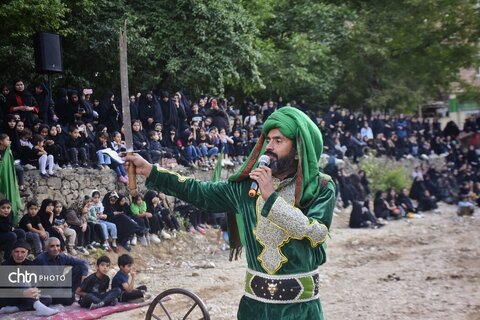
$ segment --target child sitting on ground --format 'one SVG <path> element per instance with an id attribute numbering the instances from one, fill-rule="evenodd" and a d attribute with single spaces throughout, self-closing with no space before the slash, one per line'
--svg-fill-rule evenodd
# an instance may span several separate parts
<path id="1" fill-rule="evenodd" d="M 132 257 L 128 254 L 124 254 L 118 257 L 118 265 L 120 269 L 113 278 L 112 283 L 112 289 L 117 288 L 121 289 L 121 294 L 119 300 L 121 302 L 126 302 L 139 299 L 140 300 L 147 299 L 151 296 L 146 293 L 147 289 L 146 285 L 140 286 L 135 288 L 135 277 L 136 273 L 133 269 L 133 265 L 134 261 Z"/>
<path id="2" fill-rule="evenodd" d="M 110 267 L 110 259 L 106 256 L 102 256 L 98 258 L 96 263 L 97 269 L 95 273 L 90 275 L 82 281 L 82 283 L 78 289 L 77 287 L 76 294 L 80 295 L 79 305 L 84 308 L 88 308 L 91 310 L 103 307 L 104 306 L 115 306 L 121 293 L 121 289 L 117 287 L 113 287 L 109 292 L 108 290 L 110 283 L 110 279 L 107 274 Z"/>
<path id="3" fill-rule="evenodd" d="M 45 230 L 41 223 L 40 218 L 37 214 L 38 212 L 38 205 L 36 201 L 32 200 L 27 203 L 26 208 L 27 213 L 22 217 L 19 223 L 19 227 L 23 229 L 26 233 L 26 239 L 33 243 L 34 252 L 33 252 L 35 256 L 43 252 L 43 241 L 47 240 L 49 235 Z"/>

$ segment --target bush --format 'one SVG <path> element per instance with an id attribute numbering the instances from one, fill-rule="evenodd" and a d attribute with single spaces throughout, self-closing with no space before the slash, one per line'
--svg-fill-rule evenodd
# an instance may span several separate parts
<path id="1" fill-rule="evenodd" d="M 403 188 L 411 188 L 412 180 L 407 169 L 402 166 L 399 162 L 392 161 L 388 159 L 370 158 L 366 159 L 362 159 L 359 165 L 360 169 L 365 171 L 370 184 L 370 188 L 373 195 L 378 190 L 384 191 L 389 188 L 392 188 L 398 192 Z"/>

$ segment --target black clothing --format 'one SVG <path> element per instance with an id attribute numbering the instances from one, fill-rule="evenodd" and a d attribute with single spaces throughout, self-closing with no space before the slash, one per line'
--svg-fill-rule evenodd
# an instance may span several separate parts
<path id="1" fill-rule="evenodd" d="M 97 277 L 96 273 L 93 273 L 83 280 L 80 286 L 81 290 L 87 293 L 81 297 L 78 303 L 81 307 L 88 308 L 90 307 L 92 303 L 98 303 L 103 302 L 107 306 L 111 305 L 115 305 L 122 291 L 118 288 L 114 288 L 109 291 L 107 291 L 110 284 L 110 279 L 106 274 L 101 278 Z"/>
<path id="2" fill-rule="evenodd" d="M 96 277 L 98 276 L 94 273 L 84 279 L 81 284 L 80 287 L 83 292 L 90 293 L 102 293 L 107 291 L 109 287 L 110 283 L 110 278 L 106 275 L 105 275 L 101 278 Z"/>
<path id="3" fill-rule="evenodd" d="M 19 227 L 23 229 L 24 231 L 29 232 L 31 232 L 30 231 L 27 226 L 29 224 L 31 224 L 32 227 L 36 229 L 38 229 L 39 224 L 41 224 L 40 217 L 37 215 L 33 217 L 28 214 L 25 214 L 21 219 L 19 223 Z"/>
<path id="4" fill-rule="evenodd" d="M 399 194 L 397 197 L 396 202 L 397 205 L 402 207 L 405 211 L 406 213 L 410 212 L 415 213 L 417 212 L 417 210 L 413 204 L 413 203 L 409 197 L 403 194 Z"/>
<path id="5" fill-rule="evenodd" d="M 25 124 L 26 127 L 31 128 L 35 122 L 38 117 L 38 106 L 37 102 L 33 96 L 28 91 L 24 90 L 23 92 L 18 92 L 16 91 L 7 97 L 7 105 L 9 113 L 19 113 L 20 117 Z M 14 111 L 13 108 L 19 106 L 26 106 L 33 107 L 35 111 Z"/>
<path id="6" fill-rule="evenodd" d="M 229 120 L 228 116 L 226 112 L 220 108 L 216 109 L 210 109 L 206 112 L 206 116 L 212 118 L 212 126 L 217 126 L 219 132 L 222 128 L 228 133 L 230 132 L 229 127 Z"/>
<path id="7" fill-rule="evenodd" d="M 146 96 L 141 96 L 138 106 L 138 117 L 141 121 L 144 129 L 147 133 L 154 129 L 156 123 L 159 123 L 163 125 L 163 120 L 164 122 L 161 105 L 153 94 L 151 100 Z M 153 122 L 149 124 L 147 120 L 149 119 L 153 119 Z"/>
<path id="8" fill-rule="evenodd" d="M 34 98 L 36 99 L 39 108 L 38 115 L 41 121 L 45 124 L 50 124 L 53 122 L 54 108 L 54 103 L 50 93 L 47 87 L 44 83 L 38 84 L 42 89 L 42 93 L 38 94 L 34 92 Z"/>
<path id="9" fill-rule="evenodd" d="M 108 192 L 104 197 L 102 201 L 104 208 L 104 212 L 107 216 L 107 221 L 115 224 L 117 228 L 118 241 L 123 247 L 126 243 L 133 234 L 144 231 L 144 228 L 138 225 L 135 221 L 130 218 L 129 209 L 129 205 L 121 206 L 118 204 L 119 198 L 113 206 L 110 202 L 109 199 L 112 192 Z"/>
<path id="10" fill-rule="evenodd" d="M 362 206 L 362 203 L 358 201 L 354 201 L 352 207 L 352 211 L 350 216 L 349 225 L 350 228 L 362 228 L 369 227 L 377 225 L 377 221 L 373 215 L 370 211 L 366 206 Z"/>
<path id="11" fill-rule="evenodd" d="M 67 90 L 62 88 L 59 88 L 56 94 L 55 100 L 55 112 L 59 120 L 58 120 L 60 124 L 68 128 L 68 126 L 74 123 L 74 116 L 69 107 L 67 94 Z"/>
<path id="12" fill-rule="evenodd" d="M 374 209 L 375 217 L 380 218 L 386 219 L 390 216 L 389 211 L 385 203 L 384 199 L 377 197 L 376 197 L 374 201 Z"/>
<path id="13" fill-rule="evenodd" d="M 120 132 L 123 125 L 123 119 L 121 107 L 116 105 L 114 101 L 111 101 L 111 99 L 114 95 L 110 92 L 107 92 L 104 96 L 98 108 L 99 118 L 99 122 L 103 124 L 107 127 L 107 132 L 112 133 L 116 131 Z"/>

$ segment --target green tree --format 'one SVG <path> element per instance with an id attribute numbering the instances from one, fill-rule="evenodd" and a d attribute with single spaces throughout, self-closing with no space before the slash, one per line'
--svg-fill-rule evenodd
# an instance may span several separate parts
<path id="1" fill-rule="evenodd" d="M 247 84 L 255 86 L 260 84 L 256 63 L 257 57 L 253 45 L 256 30 L 252 21 L 241 6 L 232 0 L 196 1 L 179 0 L 159 2 L 151 0 L 131 4 L 131 11 L 134 18 L 132 25 L 132 33 L 137 44 L 141 44 L 132 63 L 135 69 L 134 79 L 139 78 L 163 88 L 182 88 L 197 94 L 203 92 L 218 94 L 224 93 L 226 86 L 243 86 Z"/>
<path id="2" fill-rule="evenodd" d="M 52 30 L 53 31 L 67 31 L 63 18 L 68 9 L 60 0 L 47 0 L 37 1 L 15 0 L 4 1 L 0 7 L 0 21 L 2 21 L 2 25 L 0 29 L 0 62 L 2 66 L 2 71 L 0 76 L 2 81 L 10 81 L 21 76 L 29 80 L 34 73 L 33 44 L 33 36 L 36 32 Z"/>
<path id="3" fill-rule="evenodd" d="M 254 93 L 266 97 L 274 95 L 292 98 L 301 97 L 316 105 L 327 102 L 330 94 L 334 89 L 335 83 L 339 75 L 339 60 L 332 52 L 346 40 L 347 30 L 344 21 L 352 14 L 344 5 L 327 4 L 310 0 L 299 0 L 293 1 L 281 0 L 279 1 L 257 1 L 253 4 L 245 4 L 253 16 L 260 31 L 256 44 L 260 54 L 259 68 L 264 85 L 263 90 L 258 90 Z"/>
<path id="4" fill-rule="evenodd" d="M 480 34 L 480 23 L 477 1 L 451 0 L 404 0 L 398 1 L 388 0 L 386 1 L 351 1 L 345 2 L 356 14 L 356 19 L 350 23 L 351 29 L 349 40 L 334 53 L 342 62 L 339 79 L 331 96 L 331 101 L 355 109 L 363 108 L 384 109 L 406 109 L 415 110 L 418 104 L 440 96 L 446 92 L 451 82 L 458 79 L 459 68 L 473 66 L 478 60 L 478 41 Z"/>

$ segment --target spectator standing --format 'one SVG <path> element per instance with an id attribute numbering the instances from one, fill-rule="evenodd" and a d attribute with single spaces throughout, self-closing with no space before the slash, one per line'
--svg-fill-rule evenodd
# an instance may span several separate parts
<path id="1" fill-rule="evenodd" d="M 133 146 L 137 153 L 141 155 L 151 163 L 152 163 L 152 159 L 149 152 L 149 142 L 147 137 L 142 127 L 142 122 L 139 120 L 134 120 L 132 124 Z"/>
<path id="2" fill-rule="evenodd" d="M 149 91 L 140 97 L 138 106 L 139 118 L 145 131 L 149 132 L 155 129 L 155 124 L 159 123 L 163 125 L 163 118 L 162 109 L 157 99 L 151 91 Z"/>
<path id="3" fill-rule="evenodd" d="M 75 122 L 79 122 L 86 123 L 93 117 L 93 110 L 89 109 L 89 106 L 84 103 L 83 99 L 81 99 L 77 91 L 75 90 L 70 92 L 69 97 L 69 110 L 73 115 L 73 119 Z"/>
<path id="4" fill-rule="evenodd" d="M 120 132 L 123 125 L 123 121 L 121 109 L 115 102 L 115 95 L 111 92 L 106 92 L 103 97 L 98 108 L 99 118 L 99 122 L 103 124 L 107 127 L 107 132 L 112 133 L 116 131 Z M 125 125 L 130 125 L 129 123 Z"/>
<path id="5" fill-rule="evenodd" d="M 34 97 L 38 104 L 39 109 L 38 114 L 40 120 L 45 124 L 52 124 L 54 120 L 55 115 L 54 110 L 54 103 L 51 95 L 45 83 L 42 82 L 35 85 L 34 93 Z"/>
<path id="6" fill-rule="evenodd" d="M 277 110 L 276 104 L 271 100 L 269 100 L 268 103 L 268 107 L 263 113 L 263 120 L 266 121 L 271 114 Z"/>
<path id="7" fill-rule="evenodd" d="M 187 116 L 184 104 L 181 101 L 181 94 L 177 92 L 177 93 L 173 95 L 171 99 L 163 98 L 162 110 L 164 111 L 165 127 L 167 128 L 174 127 L 180 132 L 181 132 L 188 127 L 186 120 L 187 120 Z"/>
<path id="8" fill-rule="evenodd" d="M 14 91 L 9 96 L 7 100 L 8 112 L 11 113 L 15 113 L 19 114 L 21 119 L 28 127 L 32 127 L 35 121 L 38 117 L 39 108 L 37 102 L 31 93 L 25 90 L 25 86 L 23 80 L 19 79 L 14 81 Z"/>
<path id="9" fill-rule="evenodd" d="M 206 113 L 206 116 L 212 118 L 212 126 L 216 126 L 219 130 L 223 128 L 224 129 L 228 132 L 230 131 L 229 124 L 229 119 L 227 113 L 218 106 L 218 102 L 216 99 L 212 99 L 210 103 L 211 103 L 210 108 Z"/>
<path id="10" fill-rule="evenodd" d="M 68 100 L 69 100 L 67 90 L 63 88 L 59 88 L 56 93 L 54 99 L 55 109 L 55 113 L 58 117 L 58 121 L 63 128 L 63 131 L 67 131 L 69 127 L 74 124 L 74 116 L 69 107 Z"/>

